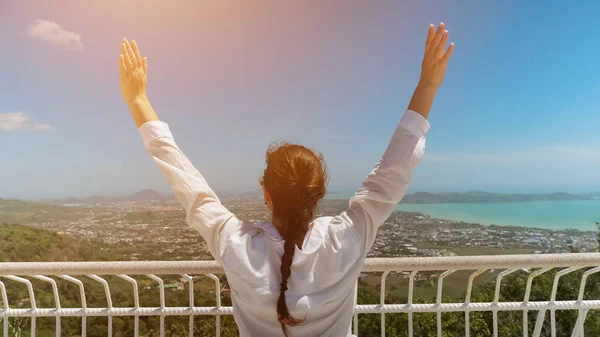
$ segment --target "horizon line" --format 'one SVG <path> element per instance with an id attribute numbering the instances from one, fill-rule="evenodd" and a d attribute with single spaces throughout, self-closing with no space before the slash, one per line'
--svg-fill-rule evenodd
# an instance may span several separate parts
<path id="1" fill-rule="evenodd" d="M 47 197 L 29 198 L 7 197 L 0 196 L 0 199 L 30 201 L 36 202 L 47 201 L 64 201 L 70 199 L 79 199 L 84 200 L 95 197 L 112 198 L 125 198 L 130 197 L 140 192 L 146 191 L 158 193 L 166 197 L 173 196 L 172 192 L 167 190 L 148 188 L 143 188 L 133 192 L 114 194 L 94 194 L 86 196 L 76 196 L 70 195 L 62 197 Z M 553 192 L 494 192 L 489 190 L 477 189 L 471 189 L 462 191 L 453 190 L 455 191 L 432 192 L 425 190 L 420 190 L 408 193 L 405 195 L 412 195 L 420 193 L 427 193 L 435 195 L 448 194 L 463 194 L 477 192 L 493 194 L 526 195 L 548 195 L 562 193 L 573 195 L 581 195 L 600 194 L 600 189 L 596 189 L 585 192 L 569 192 L 565 190 L 556 190 Z M 261 189 L 247 190 L 238 192 L 229 190 L 215 191 L 218 196 L 221 195 L 228 197 L 256 194 L 260 193 Z M 326 194 L 325 198 L 340 194 L 347 195 L 347 198 L 350 198 L 356 189 L 347 187 L 349 188 L 339 188 Z M 344 199 L 342 198 L 332 198 L 335 199 Z"/>

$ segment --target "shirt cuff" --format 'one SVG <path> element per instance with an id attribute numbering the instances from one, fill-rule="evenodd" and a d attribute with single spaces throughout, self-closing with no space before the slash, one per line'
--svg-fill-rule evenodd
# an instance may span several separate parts
<path id="1" fill-rule="evenodd" d="M 398 127 L 404 128 L 412 133 L 419 138 L 423 136 L 429 131 L 430 125 L 426 118 L 425 118 L 420 114 L 414 111 L 410 110 L 406 110 L 398 123 Z"/>
<path id="2" fill-rule="evenodd" d="M 144 145 L 147 146 L 155 139 L 168 137 L 169 138 L 173 138 L 172 134 L 167 123 L 160 121 L 149 121 L 140 126 L 138 130 L 142 138 Z"/>

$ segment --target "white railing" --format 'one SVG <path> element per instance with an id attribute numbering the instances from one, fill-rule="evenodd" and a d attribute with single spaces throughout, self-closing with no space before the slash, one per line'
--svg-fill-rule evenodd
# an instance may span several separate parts
<path id="1" fill-rule="evenodd" d="M 465 336 L 470 337 L 470 312 L 483 311 L 493 313 L 493 336 L 498 336 L 498 311 L 523 311 L 523 336 L 529 336 L 528 311 L 537 311 L 537 317 L 532 336 L 539 337 L 548 311 L 550 316 L 551 336 L 556 336 L 555 310 L 577 310 L 578 316 L 571 337 L 583 337 L 583 328 L 589 309 L 600 309 L 600 299 L 584 299 L 584 291 L 589 276 L 600 271 L 600 253 L 581 253 L 575 254 L 519 255 L 404 258 L 383 258 L 367 259 L 362 272 L 381 272 L 380 304 L 362 304 L 356 306 L 353 328 L 354 334 L 358 335 L 358 314 L 381 313 L 381 335 L 385 336 L 385 314 L 408 313 L 408 335 L 413 337 L 413 313 L 437 312 L 437 336 L 442 336 L 442 312 L 465 312 Z M 214 261 L 147 261 L 143 262 L 100 262 L 0 263 L 1 327 L 4 336 L 8 337 L 12 319 L 30 318 L 31 337 L 36 335 L 36 317 L 56 317 L 55 336 L 61 336 L 61 317 L 80 317 L 82 321 L 80 335 L 85 337 L 87 328 L 86 317 L 108 316 L 108 337 L 113 335 L 112 318 L 117 316 L 132 317 L 134 321 L 134 335 L 139 336 L 139 319 L 144 316 L 159 316 L 161 337 L 165 335 L 165 316 L 189 316 L 188 336 L 194 336 L 194 317 L 200 315 L 216 316 L 216 336 L 220 336 L 220 315 L 232 315 L 232 306 L 221 306 L 221 281 L 215 274 L 223 274 L 222 268 Z M 514 302 L 500 301 L 500 288 L 503 277 L 520 270 L 528 273 L 523 301 Z M 467 281 L 464 301 L 460 303 L 443 303 L 443 280 L 453 272 L 472 271 Z M 413 303 L 416 276 L 421 272 L 442 271 L 437 277 L 437 294 L 435 303 Z M 408 272 L 408 303 L 394 304 L 385 302 L 386 280 L 391 272 Z M 165 305 L 164 275 L 177 275 L 187 282 L 188 305 L 175 307 Z M 496 270 L 494 300 L 490 302 L 470 302 L 474 279 L 484 272 Z M 195 306 L 194 278 L 190 275 L 205 275 L 214 281 L 216 306 Z M 579 281 L 578 298 L 569 300 L 555 300 L 560 277 L 580 269 L 584 270 Z M 529 301 L 534 278 L 555 268 L 559 270 L 553 278 L 553 286 L 545 301 Z M 117 278 L 130 283 L 133 296 L 133 307 L 114 307 L 110 284 Z M 106 307 L 90 307 L 87 302 L 84 281 L 93 280 L 103 287 L 106 299 Z M 152 280 L 159 288 L 159 307 L 140 306 L 140 283 Z M 79 287 L 81 306 L 76 308 L 61 307 L 59 285 L 64 283 Z M 50 308 L 40 308 L 36 302 L 34 284 L 35 280 L 51 284 L 54 306 Z M 27 308 L 13 305 L 16 299 L 10 299 L 6 290 L 19 285 L 27 287 L 28 297 L 23 303 L 30 303 Z"/>

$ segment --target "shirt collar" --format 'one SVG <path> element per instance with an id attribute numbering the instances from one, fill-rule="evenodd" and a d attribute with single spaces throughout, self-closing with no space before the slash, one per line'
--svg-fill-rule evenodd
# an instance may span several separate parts
<path id="1" fill-rule="evenodd" d="M 321 247 L 324 241 L 329 222 L 320 218 L 314 220 L 312 228 L 309 231 L 304 243 L 302 250 L 297 249 L 297 252 L 304 254 L 311 254 Z M 274 241 L 283 242 L 283 239 L 276 227 L 270 221 L 261 221 L 256 224 L 256 227 L 261 229 L 266 234 L 268 238 Z"/>

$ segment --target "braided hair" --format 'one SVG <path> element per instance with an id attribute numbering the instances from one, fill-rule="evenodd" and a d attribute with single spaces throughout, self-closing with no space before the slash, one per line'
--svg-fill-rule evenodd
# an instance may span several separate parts
<path id="1" fill-rule="evenodd" d="M 290 315 L 285 298 L 285 293 L 288 288 L 288 280 L 291 274 L 291 268 L 296 247 L 302 248 L 302 242 L 314 217 L 318 201 L 324 197 L 326 190 L 327 175 L 324 161 L 322 155 L 303 146 L 284 143 L 272 145 L 267 151 L 266 156 L 267 169 L 265 169 L 261 183 L 269 193 L 272 204 L 273 217 L 283 224 L 279 230 L 284 242 L 284 251 L 280 270 L 281 274 L 280 293 L 277 303 L 277 310 L 278 318 L 285 336 L 289 336 L 287 326 L 296 326 L 304 322 L 304 319 L 297 319 Z"/>

